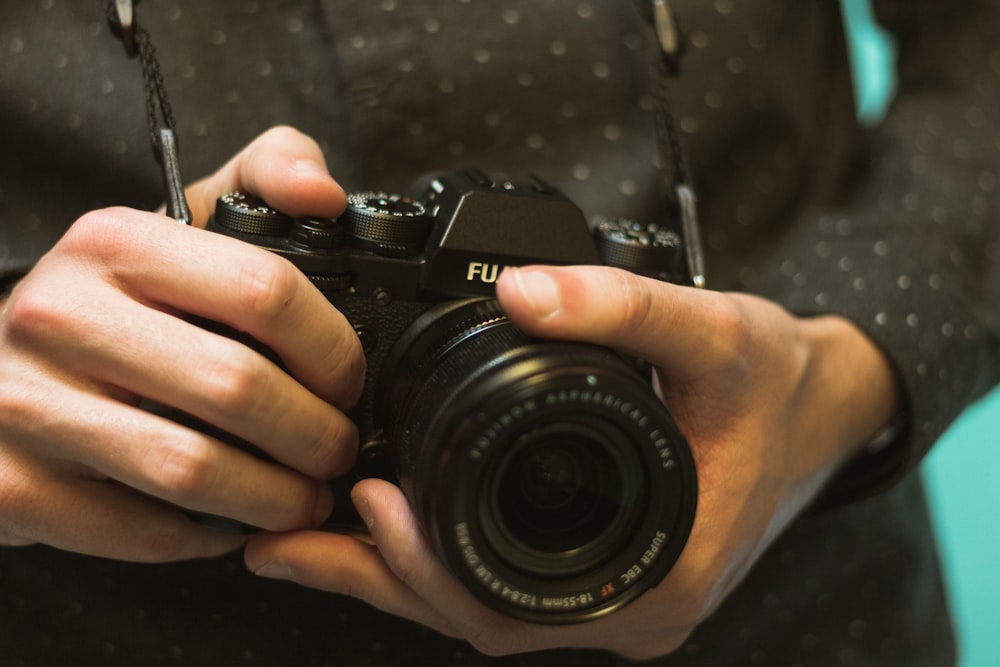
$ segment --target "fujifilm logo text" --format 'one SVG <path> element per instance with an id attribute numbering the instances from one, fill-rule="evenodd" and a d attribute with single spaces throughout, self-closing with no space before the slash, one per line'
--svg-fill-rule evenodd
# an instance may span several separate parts
<path id="1" fill-rule="evenodd" d="M 466 280 L 470 282 L 476 281 L 488 284 L 495 283 L 501 272 L 508 267 L 490 263 L 478 262 L 470 262 L 468 265 Z"/>

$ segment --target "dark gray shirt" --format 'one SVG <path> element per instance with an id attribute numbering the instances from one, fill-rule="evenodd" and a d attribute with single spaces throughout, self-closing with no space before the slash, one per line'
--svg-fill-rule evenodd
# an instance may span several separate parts
<path id="1" fill-rule="evenodd" d="M 671 87 L 678 126 L 699 194 L 711 288 L 754 290 L 799 313 L 834 312 L 849 317 L 888 351 L 906 388 L 908 422 L 903 438 L 857 462 L 825 495 L 832 508 L 800 519 L 760 562 L 747 581 L 666 665 L 792 664 L 950 664 L 953 649 L 931 534 L 917 476 L 904 477 L 963 407 L 997 381 L 1000 266 L 997 102 L 1000 95 L 1000 7 L 997 2 L 877 2 L 882 17 L 899 39 L 900 94 L 886 122 L 870 132 L 856 126 L 839 14 L 833 1 L 675 2 L 689 40 L 681 76 Z M 661 210 L 649 70 L 655 44 L 630 2 L 352 0 L 209 3 L 142 3 L 138 15 L 154 37 L 177 118 L 186 180 L 208 174 L 259 132 L 276 123 L 292 124 L 320 140 L 334 176 L 346 186 L 398 190 L 424 171 L 468 164 L 509 173 L 536 172 L 558 186 L 588 214 L 628 215 L 655 221 Z M 490 660 L 457 643 L 342 598 L 252 578 L 236 558 L 155 566 L 115 563 L 37 548 L 0 550 L 0 664 L 250 664 L 299 665 L 548 664 L 551 654 Z M 164 197 L 146 132 L 139 67 L 108 34 L 101 4 L 41 0 L 0 8 L 0 271 L 26 270 L 84 210 L 115 203 L 153 209 Z M 573 664 L 616 664 L 601 653 L 576 653 Z"/>

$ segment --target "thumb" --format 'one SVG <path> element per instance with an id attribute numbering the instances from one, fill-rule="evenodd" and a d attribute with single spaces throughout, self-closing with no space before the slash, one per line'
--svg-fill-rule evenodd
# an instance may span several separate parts
<path id="1" fill-rule="evenodd" d="M 248 191 L 262 198 L 271 206 L 289 215 L 309 215 L 334 217 L 342 213 L 346 205 L 346 196 L 342 188 L 329 174 L 321 148 L 312 138 L 290 127 L 275 127 L 263 133 L 213 174 L 191 185 L 186 192 L 196 225 L 202 227 L 214 208 L 216 199 L 224 193 L 236 190 Z"/>
<path id="2" fill-rule="evenodd" d="M 716 329 L 736 314 L 731 300 L 719 293 L 662 282 L 610 267 L 596 266 L 551 267 L 546 265 L 506 269 L 497 281 L 497 296 L 506 313 L 520 327 L 531 335 L 601 344 L 644 359 L 658 366 L 697 373 L 696 360 L 705 358 L 706 348 L 712 346 Z"/>

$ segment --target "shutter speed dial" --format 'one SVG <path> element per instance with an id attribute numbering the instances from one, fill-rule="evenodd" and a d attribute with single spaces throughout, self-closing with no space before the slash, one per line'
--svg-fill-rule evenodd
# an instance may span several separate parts
<path id="1" fill-rule="evenodd" d="M 291 217 L 273 209 L 257 196 L 241 192 L 231 192 L 225 194 L 217 200 L 214 219 L 216 224 L 224 229 L 247 235 L 281 237 L 287 236 L 292 224 Z"/>
<path id="2" fill-rule="evenodd" d="M 431 220 L 422 204 L 398 195 L 379 192 L 363 192 L 349 195 L 347 209 L 341 219 L 345 226 L 350 242 L 355 246 L 382 256 L 401 257 L 418 254 L 422 251 L 431 228 Z"/>

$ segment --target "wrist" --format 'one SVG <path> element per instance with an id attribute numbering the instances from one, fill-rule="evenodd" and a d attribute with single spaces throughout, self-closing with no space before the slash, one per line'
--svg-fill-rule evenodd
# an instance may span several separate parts
<path id="1" fill-rule="evenodd" d="M 901 408 L 902 394 L 894 369 L 881 348 L 849 321 L 839 316 L 822 316 L 802 320 L 802 336 L 810 351 L 810 357 L 802 387 L 802 416 L 793 432 L 792 446 L 799 455 L 801 473 L 812 477 L 815 491 L 849 462 L 864 453 L 866 447 L 895 422 Z"/>

